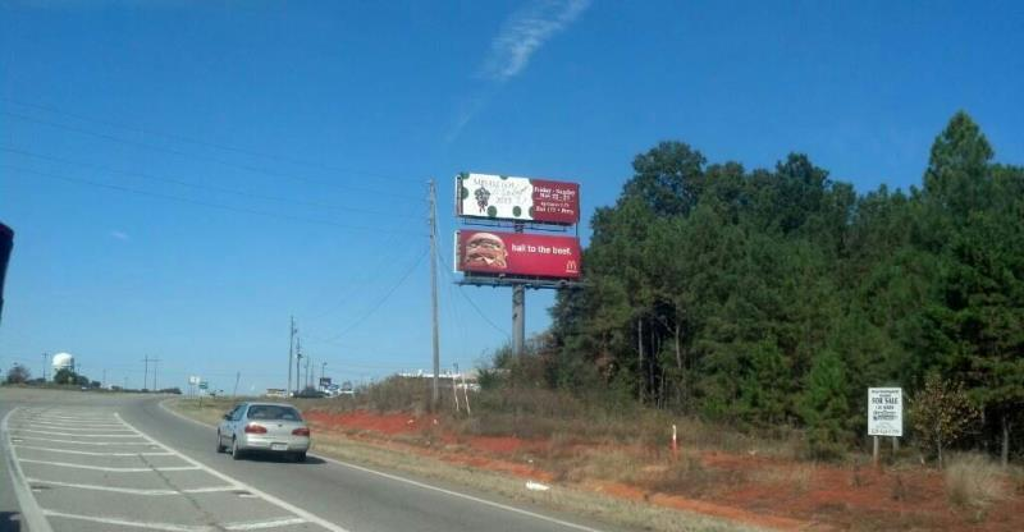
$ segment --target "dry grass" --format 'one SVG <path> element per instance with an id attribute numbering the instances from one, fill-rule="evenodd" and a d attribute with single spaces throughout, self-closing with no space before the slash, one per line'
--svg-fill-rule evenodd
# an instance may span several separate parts
<path id="1" fill-rule="evenodd" d="M 172 399 L 167 403 L 173 409 L 194 419 L 210 424 L 218 424 L 223 415 L 232 409 L 242 399 L 234 398 L 204 398 L 202 402 L 195 399 L 178 398 Z"/>
<path id="2" fill-rule="evenodd" d="M 945 488 L 949 500 L 953 505 L 963 508 L 969 508 L 977 510 L 984 510 L 994 503 L 1006 498 L 1007 473 L 986 457 L 976 454 L 962 454 L 954 457 L 949 463 L 945 471 Z"/>
<path id="3" fill-rule="evenodd" d="M 769 466 L 752 469 L 747 478 L 754 484 L 760 484 L 780 486 L 798 493 L 806 493 L 812 485 L 817 469 L 817 465 L 813 463 L 806 463 L 793 466 L 781 467 L 773 467 Z"/>

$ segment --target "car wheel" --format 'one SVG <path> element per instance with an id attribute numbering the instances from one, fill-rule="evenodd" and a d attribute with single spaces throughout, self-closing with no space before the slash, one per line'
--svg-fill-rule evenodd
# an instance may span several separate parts
<path id="1" fill-rule="evenodd" d="M 224 453 L 226 450 L 226 446 L 223 445 L 222 436 L 218 429 L 217 435 L 216 452 L 219 453 Z"/>
<path id="2" fill-rule="evenodd" d="M 235 460 L 239 460 L 243 457 L 243 453 L 238 446 L 237 439 L 232 439 L 232 458 Z"/>
<path id="3" fill-rule="evenodd" d="M 294 458 L 296 462 L 305 462 L 307 457 L 307 453 L 305 452 L 299 452 L 294 454 Z"/>

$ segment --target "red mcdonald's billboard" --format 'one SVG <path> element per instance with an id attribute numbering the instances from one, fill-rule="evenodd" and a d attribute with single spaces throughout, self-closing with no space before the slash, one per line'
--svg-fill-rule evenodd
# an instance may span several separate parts
<path id="1" fill-rule="evenodd" d="M 574 280 L 580 278 L 581 264 L 581 252 L 578 239 L 574 237 L 468 230 L 456 231 L 456 270 L 467 273 Z"/>

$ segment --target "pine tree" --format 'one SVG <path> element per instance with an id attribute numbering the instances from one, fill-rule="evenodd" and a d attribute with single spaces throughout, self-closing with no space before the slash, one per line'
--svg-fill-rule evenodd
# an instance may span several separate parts
<path id="1" fill-rule="evenodd" d="M 800 403 L 800 413 L 807 428 L 807 440 L 812 456 L 823 458 L 836 458 L 846 446 L 849 435 L 846 424 L 850 411 L 846 386 L 847 378 L 843 362 L 836 353 L 830 350 L 824 350 L 814 359 L 812 367 L 806 378 L 805 386 Z"/>

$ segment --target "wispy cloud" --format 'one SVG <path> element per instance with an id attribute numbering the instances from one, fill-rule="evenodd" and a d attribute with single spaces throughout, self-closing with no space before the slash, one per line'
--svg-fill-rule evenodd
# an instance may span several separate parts
<path id="1" fill-rule="evenodd" d="M 450 143 L 460 136 L 462 131 L 489 102 L 501 85 L 518 75 L 527 67 L 532 56 L 555 35 L 564 30 L 585 12 L 592 0 L 535 0 L 534 2 L 514 12 L 504 21 L 498 35 L 491 41 L 491 48 L 480 71 L 480 77 L 488 83 L 479 88 L 474 96 L 462 100 L 444 137 L 445 143 Z"/>
<path id="2" fill-rule="evenodd" d="M 503 82 L 516 76 L 526 68 L 532 55 L 538 51 L 545 43 L 576 20 L 590 6 L 590 0 L 542 0 L 517 11 L 505 21 L 500 32 L 491 43 L 491 51 L 485 63 L 483 71 L 485 77 L 494 81 Z"/>
<path id="3" fill-rule="evenodd" d="M 489 99 L 489 95 L 480 95 L 463 101 L 456 113 L 455 117 L 446 134 L 444 139 L 446 143 L 450 143 L 456 139 L 461 133 L 463 129 L 470 121 L 485 105 Z"/>
<path id="4" fill-rule="evenodd" d="M 131 240 L 130 236 L 126 233 L 122 231 L 118 230 L 114 230 L 109 233 L 109 236 L 117 240 L 123 241 L 127 241 Z"/>

